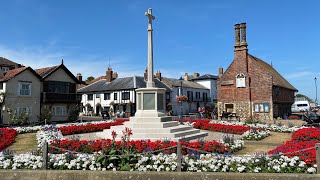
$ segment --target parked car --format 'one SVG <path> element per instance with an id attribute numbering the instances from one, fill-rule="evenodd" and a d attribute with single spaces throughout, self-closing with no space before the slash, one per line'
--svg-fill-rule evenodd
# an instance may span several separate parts
<path id="1" fill-rule="evenodd" d="M 308 101 L 297 101 L 292 105 L 291 110 L 293 113 L 296 112 L 303 112 L 310 111 L 310 105 Z"/>
<path id="2" fill-rule="evenodd" d="M 302 115 L 302 120 L 306 121 L 309 125 L 310 124 L 320 123 L 320 114 L 319 116 L 316 112 L 312 111 L 307 111 L 309 112 L 304 113 L 304 115 Z"/>

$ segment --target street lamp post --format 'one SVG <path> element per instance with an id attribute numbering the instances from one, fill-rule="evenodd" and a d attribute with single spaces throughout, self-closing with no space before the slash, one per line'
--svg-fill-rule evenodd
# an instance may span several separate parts
<path id="1" fill-rule="evenodd" d="M 182 105 L 182 101 L 180 101 L 180 124 L 183 124 L 183 111 L 182 113 L 183 110 Z M 182 75 L 179 80 L 180 84 L 180 89 L 179 96 L 182 96 L 182 86 L 183 80 Z"/>
<path id="2" fill-rule="evenodd" d="M 315 101 L 316 105 L 318 105 L 317 94 L 317 78 L 316 77 L 314 78 L 315 82 L 316 96 Z"/>

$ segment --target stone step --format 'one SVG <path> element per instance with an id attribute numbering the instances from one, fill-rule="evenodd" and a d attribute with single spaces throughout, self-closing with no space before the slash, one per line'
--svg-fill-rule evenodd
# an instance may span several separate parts
<path id="1" fill-rule="evenodd" d="M 130 121 L 135 122 L 164 122 L 173 121 L 171 116 L 166 116 L 162 117 L 132 117 L 131 116 Z"/>
<path id="2" fill-rule="evenodd" d="M 192 129 L 192 127 L 187 125 L 180 125 L 176 126 L 167 128 L 170 129 L 171 134 L 172 133 L 182 131 L 188 130 Z"/>
<path id="3" fill-rule="evenodd" d="M 135 128 L 165 128 L 177 126 L 179 123 L 175 121 L 161 122 L 151 122 L 145 123 L 147 122 L 129 122 L 131 121 L 124 123 L 124 125 L 118 126 L 111 126 L 110 129 L 113 129 L 119 127 L 127 127 L 132 129 Z"/>
<path id="4" fill-rule="evenodd" d="M 173 133 L 176 138 L 190 135 L 195 134 L 200 132 L 200 130 L 198 129 L 191 129 L 189 130 L 181 131 Z"/>
<path id="5" fill-rule="evenodd" d="M 144 128 L 135 128 L 133 129 L 134 133 L 156 133 L 154 132 L 159 133 L 173 133 L 181 131 L 189 130 L 193 128 L 191 126 L 181 125 L 177 125 L 179 126 L 175 126 L 166 128 L 152 128 L 148 129 Z"/>
<path id="6" fill-rule="evenodd" d="M 208 133 L 206 132 L 199 132 L 199 133 L 188 135 L 181 138 L 182 141 L 188 141 L 197 139 L 202 138 L 208 136 Z"/>

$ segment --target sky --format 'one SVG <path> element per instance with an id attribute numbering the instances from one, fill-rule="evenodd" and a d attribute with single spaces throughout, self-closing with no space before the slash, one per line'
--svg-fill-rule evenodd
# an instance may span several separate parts
<path id="1" fill-rule="evenodd" d="M 153 24 L 154 64 L 154 71 L 161 70 L 162 76 L 176 78 L 183 76 L 185 72 L 217 75 L 219 66 L 227 69 L 234 57 L 234 24 L 243 22 L 247 22 L 247 38 L 249 53 L 269 63 L 295 87 L 303 94 L 315 100 L 316 94 L 316 84 L 320 78 L 319 62 L 320 58 L 320 10 L 320 1 L 314 0 L 271 0 L 265 1 L 251 0 L 233 1 L 203 0 L 199 1 L 191 0 L 119 0 L 115 1 L 107 0 L 14 0 L 6 1 L 2 0 L 0 15 L 0 56 L 36 69 L 61 64 L 61 58 L 73 74 L 81 73 L 85 79 L 89 76 L 96 76 L 104 75 L 109 64 L 116 73 L 121 77 L 137 75 L 142 76 L 147 65 L 147 19 L 144 15 L 148 8 L 153 8 L 153 14 L 156 18 Z M 317 77 L 317 82 L 313 79 Z"/>

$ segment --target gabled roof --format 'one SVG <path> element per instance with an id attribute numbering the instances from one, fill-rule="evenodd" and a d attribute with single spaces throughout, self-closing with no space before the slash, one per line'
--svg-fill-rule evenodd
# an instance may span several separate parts
<path id="1" fill-rule="evenodd" d="M 5 65 L 14 66 L 19 65 L 21 65 L 17 63 L 3 57 L 0 57 L 0 64 Z"/>
<path id="2" fill-rule="evenodd" d="M 254 61 L 261 67 L 271 74 L 273 78 L 273 85 L 289 89 L 296 91 L 299 91 L 294 87 L 283 77 L 270 65 L 264 61 L 252 55 L 248 54 L 248 57 L 252 60 Z"/>
<path id="3" fill-rule="evenodd" d="M 54 66 L 48 67 L 47 67 L 39 69 L 34 70 L 43 78 L 44 78 L 46 77 L 59 67 L 59 65 Z"/>
<path id="4" fill-rule="evenodd" d="M 161 81 L 169 87 L 171 88 L 174 87 L 180 87 L 181 85 L 181 83 L 179 79 L 169 78 L 163 77 L 162 76 Z M 195 82 L 189 81 L 187 81 L 183 80 L 182 82 L 182 86 L 185 87 L 189 88 L 204 89 L 209 89 L 200 84 Z"/>
<path id="5" fill-rule="evenodd" d="M 69 69 L 65 67 L 64 64 L 62 64 L 58 65 L 44 68 L 34 70 L 42 77 L 42 81 L 43 80 L 60 68 L 61 68 L 78 84 L 82 83 L 68 70 Z"/>
<path id="6" fill-rule="evenodd" d="M 117 78 L 110 82 L 107 82 L 106 79 L 101 79 L 97 81 L 82 88 L 78 89 L 78 92 L 82 93 L 87 92 L 109 91 L 126 90 L 130 89 L 145 88 L 146 86 L 146 82 L 144 81 L 144 77 L 136 76 L 131 76 L 133 77 L 129 77 Z M 157 79 L 155 77 L 154 81 L 156 87 L 160 88 L 164 88 L 168 90 L 171 90 L 166 85 Z"/>
<path id="7" fill-rule="evenodd" d="M 212 79 L 216 80 L 220 77 L 213 75 L 209 74 L 205 74 L 196 78 L 191 79 L 194 80 L 199 80 Z"/>
<path id="8" fill-rule="evenodd" d="M 30 67 L 20 67 L 22 68 L 18 68 L 10 70 L 0 79 L 1 82 L 8 81 L 16 76 L 21 73 L 28 69 L 29 70 L 38 78 L 41 79 L 41 77 Z"/>

